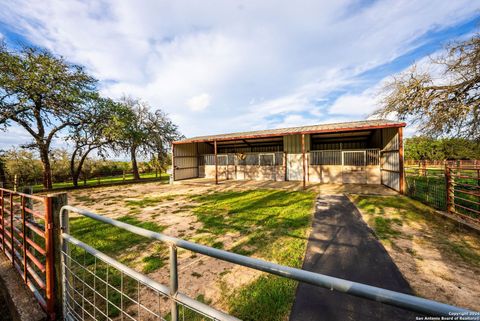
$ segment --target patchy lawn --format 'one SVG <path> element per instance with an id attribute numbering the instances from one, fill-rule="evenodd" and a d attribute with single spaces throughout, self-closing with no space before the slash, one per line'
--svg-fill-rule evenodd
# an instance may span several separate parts
<path id="1" fill-rule="evenodd" d="M 70 192 L 70 203 L 128 223 L 211 246 L 295 267 L 301 267 L 306 246 L 313 210 L 315 193 L 282 189 L 258 189 L 254 183 L 247 186 L 231 185 L 209 186 L 167 185 L 155 183 L 95 189 L 95 193 L 87 190 Z M 215 307 L 228 312 L 244 320 L 284 320 L 288 318 L 295 294 L 296 282 L 283 279 L 229 263 L 179 249 L 179 290 L 194 298 L 199 297 Z M 72 217 L 71 224 L 72 234 L 89 244 L 164 284 L 168 284 L 168 256 L 166 246 L 88 219 Z"/>
<path id="2" fill-rule="evenodd" d="M 403 196 L 375 196 L 349 195 L 352 200 L 360 210 L 364 219 L 373 230 L 412 287 L 416 294 L 423 297 L 475 310 L 480 310 L 480 266 L 480 234 L 464 227 L 446 218 L 440 216 L 431 208 L 419 202 Z"/>
<path id="3" fill-rule="evenodd" d="M 306 247 L 307 231 L 310 226 L 313 209 L 314 193 L 277 190 L 254 190 L 252 191 L 236 191 L 216 193 L 194 197 L 192 198 L 200 205 L 193 210 L 199 221 L 203 223 L 198 240 L 212 246 L 222 248 L 226 245 L 218 241 L 222 236 L 230 234 L 235 236 L 235 241 L 227 246 L 229 250 L 241 254 L 258 257 L 281 264 L 301 268 Z M 239 288 L 233 289 L 227 286 L 223 286 L 223 295 L 231 313 L 243 320 L 283 320 L 288 317 L 294 298 L 296 282 L 269 275 L 261 275 L 258 279 Z"/>

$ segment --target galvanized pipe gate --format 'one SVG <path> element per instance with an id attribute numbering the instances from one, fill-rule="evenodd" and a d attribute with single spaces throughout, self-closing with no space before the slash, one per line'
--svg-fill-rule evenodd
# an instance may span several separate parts
<path id="1" fill-rule="evenodd" d="M 177 247 L 211 257 L 279 276 L 364 298 L 427 315 L 438 316 L 452 316 L 452 313 L 475 313 L 465 309 L 405 294 L 363 284 L 285 266 L 205 246 L 151 231 L 99 215 L 86 210 L 64 205 L 61 210 L 62 265 L 64 274 L 63 299 L 64 316 L 68 320 L 112 320 L 112 312 L 109 308 L 115 309 L 113 315 L 114 319 L 145 320 L 180 320 L 183 310 L 183 320 L 193 312 L 211 320 L 225 320 L 232 321 L 238 319 L 191 298 L 178 291 Z M 170 248 L 170 287 L 163 285 L 128 267 L 75 238 L 69 234 L 69 211 L 128 231 L 135 234 L 167 243 Z M 156 307 L 141 302 L 141 295 L 144 291 L 143 287 L 155 291 L 149 295 L 159 299 Z M 135 291 L 126 287 L 125 277 L 131 278 L 137 285 L 136 289 L 137 299 L 133 298 Z M 103 278 L 98 276 L 100 263 L 106 265 L 102 271 Z M 113 281 L 114 273 L 121 278 Z M 104 286 L 107 291 L 101 292 Z M 128 297 L 130 304 L 125 303 Z M 168 301 L 168 306 L 162 305 Z M 480 320 L 480 314 L 477 319 L 471 320 Z M 101 289 L 96 285 L 101 284 Z M 95 298 L 101 298 L 100 302 Z"/>

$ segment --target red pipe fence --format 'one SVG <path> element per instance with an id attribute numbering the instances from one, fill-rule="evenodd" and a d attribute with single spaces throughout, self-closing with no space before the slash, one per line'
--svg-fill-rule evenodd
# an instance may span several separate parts
<path id="1" fill-rule="evenodd" d="M 0 187 L 0 249 L 11 262 L 49 317 L 53 320 L 55 316 L 54 262 L 52 201 L 52 197 L 31 195 L 10 190 Z"/>

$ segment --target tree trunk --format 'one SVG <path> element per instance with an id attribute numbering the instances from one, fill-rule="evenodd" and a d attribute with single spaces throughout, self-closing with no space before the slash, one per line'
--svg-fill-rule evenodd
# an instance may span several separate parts
<path id="1" fill-rule="evenodd" d="M 72 180 L 73 185 L 75 188 L 78 187 L 78 179 L 80 172 L 77 172 L 76 174 L 75 167 L 75 161 L 77 150 L 78 149 L 75 149 L 72 154 L 70 160 L 70 172 Z"/>
<path id="2" fill-rule="evenodd" d="M 136 147 L 132 147 L 131 150 L 131 161 L 133 173 L 134 180 L 139 180 L 140 178 L 136 157 Z"/>
<path id="3" fill-rule="evenodd" d="M 52 187 L 52 182 L 51 163 L 50 165 L 48 146 L 39 146 L 40 156 L 43 166 L 43 187 L 48 190 L 53 188 Z"/>
<path id="4" fill-rule="evenodd" d="M 6 176 L 4 166 L 4 162 L 1 158 L 0 161 L 0 183 L 6 184 Z"/>
<path id="5" fill-rule="evenodd" d="M 82 168 L 87 156 L 96 147 L 90 147 L 81 157 L 78 164 L 77 168 L 75 168 L 75 157 L 78 151 L 74 151 L 70 162 L 72 181 L 74 187 L 78 187 L 78 183 Z"/>

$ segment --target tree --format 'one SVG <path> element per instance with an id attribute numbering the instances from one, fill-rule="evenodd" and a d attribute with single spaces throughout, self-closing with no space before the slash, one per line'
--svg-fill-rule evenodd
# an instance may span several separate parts
<path id="1" fill-rule="evenodd" d="M 47 51 L 26 46 L 17 52 L 9 51 L 3 42 L 0 46 L 0 125 L 5 129 L 13 123 L 18 124 L 32 136 L 33 142 L 27 146 L 38 150 L 43 166 L 43 186 L 48 189 L 52 188 L 51 167 L 49 155 L 52 141 L 61 131 L 72 126 L 78 126 L 84 120 L 85 110 L 88 106 L 88 101 L 97 97 L 96 88 L 97 81 L 85 72 L 81 66 L 69 63 L 62 58 L 54 56 Z"/>
<path id="2" fill-rule="evenodd" d="M 5 169 L 6 178 L 5 182 L 10 181 L 8 182 L 12 183 L 16 174 L 17 180 L 20 184 L 24 184 L 27 182 L 31 182 L 35 185 L 40 178 L 41 180 L 42 172 L 42 167 L 41 163 L 38 159 L 38 156 L 29 150 L 23 149 L 14 148 L 7 151 L 3 154 L 4 165 Z"/>
<path id="3" fill-rule="evenodd" d="M 385 117 L 393 114 L 400 119 L 418 125 L 420 132 L 429 136 L 441 136 L 460 137 L 478 140 L 480 136 L 479 126 L 480 120 L 480 35 L 476 35 L 469 40 L 449 45 L 445 53 L 438 58 L 431 58 L 430 71 L 422 71 L 416 66 L 390 81 L 384 88 L 384 95 L 380 109 L 374 113 L 378 116 Z M 439 77 L 434 76 L 439 72 Z"/>
<path id="4" fill-rule="evenodd" d="M 124 114 L 122 118 L 117 119 L 118 123 L 115 127 L 121 130 L 117 137 L 117 141 L 123 146 L 124 150 L 130 153 L 134 179 L 140 179 L 137 161 L 137 153 L 146 156 L 152 153 L 156 154 L 159 158 L 164 159 L 164 154 L 172 141 L 181 136 L 176 125 L 168 118 L 166 114 L 159 110 L 151 112 L 148 104 L 140 100 L 129 97 L 123 97 L 121 103 L 128 108 L 129 112 Z"/>
<path id="5" fill-rule="evenodd" d="M 416 160 L 443 160 L 466 159 L 480 159 L 480 141 L 469 140 L 461 138 L 450 138 L 436 139 L 424 136 L 419 136 L 405 139 L 405 159 Z"/>
<path id="6" fill-rule="evenodd" d="M 148 146 L 152 152 L 153 155 L 152 160 L 154 160 L 153 164 L 155 165 L 157 170 L 161 173 L 168 166 L 170 161 L 169 154 L 169 149 L 173 141 L 183 138 L 183 135 L 180 134 L 178 130 L 178 126 L 173 123 L 163 111 L 158 110 L 153 113 L 150 113 L 148 117 L 148 130 L 150 139 L 148 141 Z"/>
<path id="7" fill-rule="evenodd" d="M 110 99 L 102 98 L 98 98 L 92 102 L 93 104 L 88 111 L 88 115 L 83 123 L 78 126 L 72 128 L 69 139 L 75 143 L 70 158 L 70 172 L 73 185 L 77 188 L 79 179 L 83 165 L 88 156 L 92 151 L 97 150 L 97 154 L 103 157 L 110 151 L 115 151 L 117 145 L 115 143 L 115 124 L 118 119 L 129 113 L 123 105 L 116 103 Z"/>
<path id="8" fill-rule="evenodd" d="M 6 184 L 6 180 L 5 163 L 5 152 L 2 150 L 0 150 L 0 188 L 2 184 Z"/>

